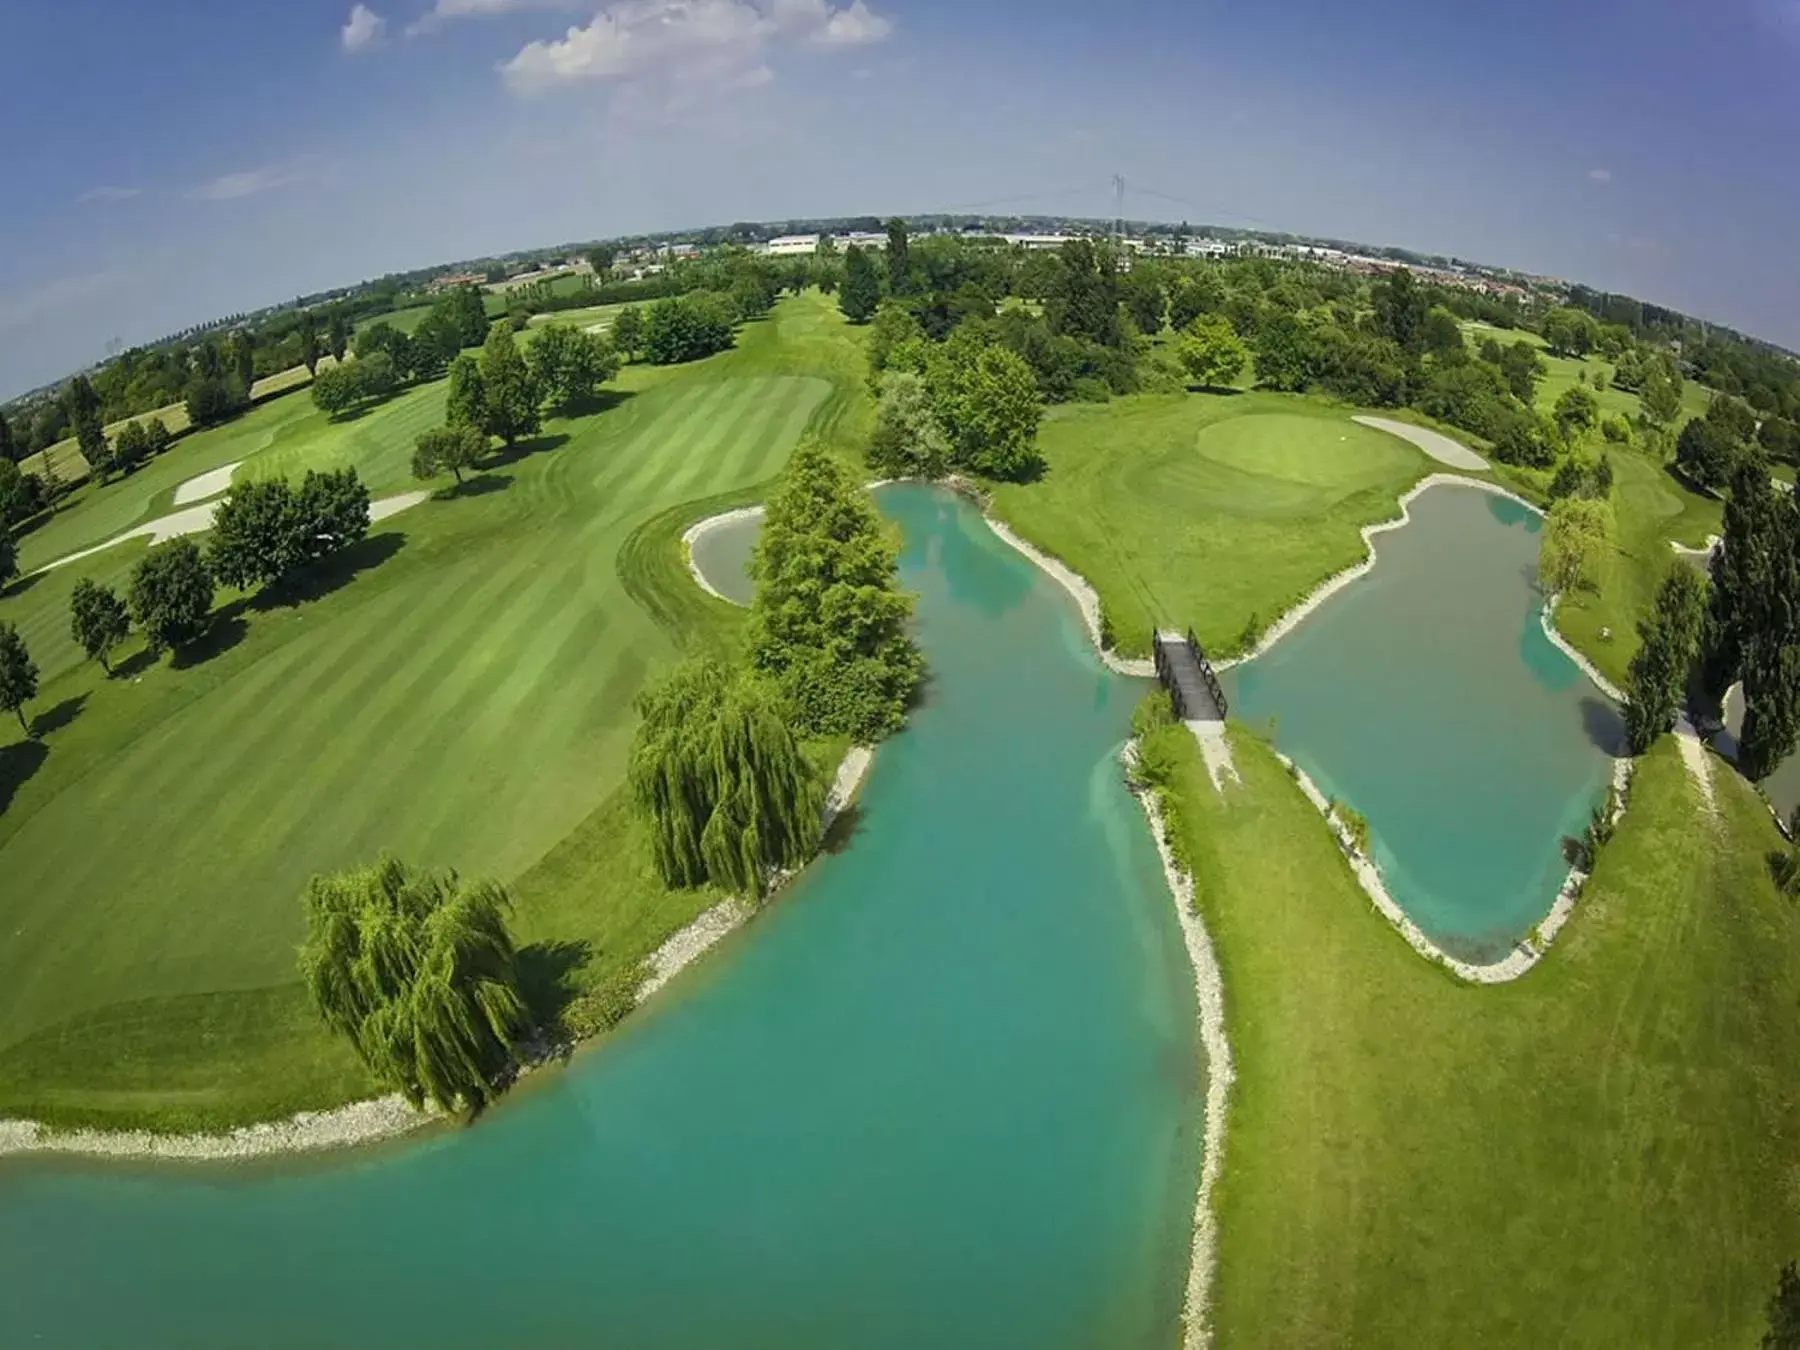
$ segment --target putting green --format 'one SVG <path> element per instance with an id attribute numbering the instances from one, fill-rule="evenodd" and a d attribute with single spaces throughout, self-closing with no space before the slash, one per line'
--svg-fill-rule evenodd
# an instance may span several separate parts
<path id="1" fill-rule="evenodd" d="M 855 358 L 829 301 L 806 295 L 744 330 L 739 349 L 704 363 L 668 370 L 629 368 L 609 409 L 560 421 L 469 489 L 379 525 L 322 597 L 293 608 L 226 607 L 215 652 L 186 670 L 166 665 L 101 681 L 90 664 L 67 669 L 59 658 L 36 706 L 53 726 L 44 751 L 0 742 L 0 874 L 5 876 L 5 944 L 0 946 L 0 1061 L 10 1046 L 87 1014 L 120 1012 L 134 1002 L 291 986 L 300 931 L 298 894 L 313 873 L 357 863 L 385 849 L 433 866 L 514 879 L 574 832 L 621 783 L 634 697 L 654 669 L 678 655 L 667 631 L 633 600 L 615 564 L 636 526 L 681 503 L 768 480 L 809 425 L 866 396 L 820 349 Z M 387 460 L 410 455 L 414 427 L 441 417 L 442 384 L 406 395 L 363 419 L 328 424 L 302 397 L 252 414 L 261 421 L 238 436 L 268 435 L 241 473 L 292 472 L 309 465 L 354 462 L 382 484 Z M 25 617 L 28 635 L 66 621 L 66 589 L 80 568 L 115 574 L 133 560 L 129 545 L 40 580 L 0 602 L 0 620 Z M 106 528 L 70 518 L 61 532 L 103 534 L 142 505 L 149 482 L 83 508 L 106 516 Z M 170 466 L 170 489 L 209 462 L 245 457 L 242 447 L 216 442 Z"/>
<path id="2" fill-rule="evenodd" d="M 1208 647 L 1232 646 L 1254 615 L 1266 624 L 1322 579 L 1363 557 L 1359 526 L 1394 515 L 1396 498 L 1431 466 L 1425 456 L 1398 438 L 1353 423 L 1348 409 L 1285 394 L 1147 395 L 1061 409 L 1046 422 L 1040 439 L 1049 469 L 1038 484 L 1002 486 L 995 494 L 996 511 L 1030 539 L 1068 562 L 1096 586 L 1121 649 L 1145 653 L 1154 625 L 1192 625 Z"/>

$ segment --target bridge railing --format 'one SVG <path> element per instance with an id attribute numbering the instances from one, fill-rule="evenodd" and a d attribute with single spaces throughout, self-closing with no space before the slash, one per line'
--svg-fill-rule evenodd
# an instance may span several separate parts
<path id="1" fill-rule="evenodd" d="M 1186 641 L 1194 656 L 1202 677 L 1213 699 L 1219 715 L 1222 720 L 1228 713 L 1227 701 L 1211 664 L 1191 627 L 1186 632 Z"/>

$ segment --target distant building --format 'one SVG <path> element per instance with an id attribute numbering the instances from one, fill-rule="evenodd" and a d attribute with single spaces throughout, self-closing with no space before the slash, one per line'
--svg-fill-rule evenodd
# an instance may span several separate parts
<path id="1" fill-rule="evenodd" d="M 1082 236 L 1063 234 L 1012 233 L 999 236 L 1008 243 L 1032 251 L 1048 251 L 1058 249 Z"/>
<path id="2" fill-rule="evenodd" d="M 772 256 L 794 256 L 815 254 L 819 249 L 820 237 L 817 233 L 776 237 L 768 241 L 762 251 Z"/>
<path id="3" fill-rule="evenodd" d="M 486 279 L 483 274 L 468 272 L 438 276 L 427 282 L 427 293 L 435 293 L 465 285 L 483 285 Z"/>

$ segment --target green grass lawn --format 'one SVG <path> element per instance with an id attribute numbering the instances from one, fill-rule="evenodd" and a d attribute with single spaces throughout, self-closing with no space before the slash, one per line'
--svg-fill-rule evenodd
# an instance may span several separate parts
<path id="1" fill-rule="evenodd" d="M 1547 413 L 1553 411 L 1556 400 L 1568 388 L 1580 382 L 1584 373 L 1590 383 L 1597 374 L 1605 373 L 1609 388 L 1594 391 L 1603 415 L 1620 414 L 1634 421 L 1642 409 L 1641 401 L 1635 393 L 1611 387 L 1615 365 L 1598 355 L 1584 359 L 1556 356 L 1547 351 L 1541 336 L 1527 330 L 1504 330 L 1474 320 L 1463 324 L 1464 334 L 1472 347 L 1490 336 L 1503 347 L 1522 340 L 1537 348 L 1549 369 L 1537 386 L 1534 402 L 1536 407 Z M 1711 390 L 1693 380 L 1684 381 L 1678 423 L 1705 413 L 1712 395 Z"/>
<path id="2" fill-rule="evenodd" d="M 1397 497 L 1434 465 L 1402 439 L 1352 423 L 1351 410 L 1319 400 L 1275 393 L 1134 395 L 1097 405 L 1068 405 L 1054 410 L 1040 433 L 1048 470 L 1036 484 L 999 486 L 993 495 L 996 513 L 1087 577 L 1100 592 L 1117 644 L 1125 653 L 1146 653 L 1154 626 L 1190 626 L 1209 649 L 1232 650 L 1252 618 L 1265 626 L 1325 578 L 1364 557 L 1359 527 L 1395 515 Z"/>
<path id="3" fill-rule="evenodd" d="M 339 1101 L 369 1090 L 359 1068 L 292 1006 L 300 892 L 308 876 L 392 851 L 415 862 L 515 881 L 534 980 L 592 996 L 708 902 L 705 895 L 670 897 L 652 884 L 619 794 L 637 690 L 686 647 L 730 643 L 742 616 L 691 587 L 678 556 L 680 526 L 708 510 L 700 499 L 742 500 L 773 476 L 805 432 L 855 446 L 871 418 L 858 348 L 829 300 L 814 294 L 783 302 L 771 319 L 744 327 L 736 350 L 686 368 L 628 367 L 602 411 L 546 424 L 544 435 L 462 493 L 430 502 L 377 527 L 305 604 L 228 604 L 207 658 L 180 668 L 166 662 L 108 682 L 92 664 L 59 666 L 35 706 L 51 727 L 37 747 L 0 728 L 0 875 L 6 876 L 8 942 L 0 950 L 0 1113 L 109 1124 L 210 1125 Z M 336 429 L 336 445 L 308 402 L 261 449 L 290 470 L 340 454 L 361 465 L 411 449 L 410 427 L 442 393 L 424 388 Z M 62 610 L 47 578 L 0 600 L 0 620 L 51 623 Z M 126 504 L 85 503 L 119 517 L 147 510 L 141 485 Z M 60 525 L 72 538 L 104 531 L 71 513 Z M 241 457 L 216 444 L 202 459 Z"/>
<path id="4" fill-rule="evenodd" d="M 1709 823 L 1669 740 L 1641 764 L 1629 811 L 1570 922 L 1542 965 L 1513 985 L 1471 987 L 1417 957 L 1365 899 L 1317 814 L 1263 744 L 1238 728 L 1233 743 L 1244 786 L 1219 797 L 1187 737 L 1178 789 L 1182 836 L 1196 866 L 1198 902 L 1224 968 L 1227 1022 L 1237 1069 L 1218 1210 L 1222 1234 L 1215 1311 L 1220 1346 L 1752 1346 L 1779 1266 L 1800 1249 L 1800 911 L 1770 887 L 1762 858 L 1780 842 L 1761 803 L 1721 767 L 1721 819 Z"/>
<path id="5" fill-rule="evenodd" d="M 1693 493 L 1647 456 L 1636 451 L 1615 449 L 1610 456 L 1616 478 L 1612 499 L 1615 521 L 1615 548 L 1602 567 L 1598 592 L 1584 592 L 1564 599 L 1557 611 L 1557 627 L 1616 684 L 1623 685 L 1627 667 L 1638 646 L 1636 621 L 1650 611 L 1658 584 L 1671 566 L 1682 565 L 1670 547 L 1672 540 L 1697 547 L 1722 529 L 1722 502 Z"/>

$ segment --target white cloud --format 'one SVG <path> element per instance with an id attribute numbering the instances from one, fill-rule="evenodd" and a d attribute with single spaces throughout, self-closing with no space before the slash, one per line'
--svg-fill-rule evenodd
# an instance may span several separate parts
<path id="1" fill-rule="evenodd" d="M 531 42 L 499 67 L 506 82 L 515 91 L 526 95 L 586 81 L 666 80 L 675 85 L 737 87 L 774 78 L 764 59 L 770 47 L 786 41 L 837 47 L 880 41 L 892 31 L 893 22 L 872 12 L 862 0 L 836 11 L 822 0 L 621 0 L 600 12 L 590 25 L 571 27 L 561 40 Z"/>
<path id="2" fill-rule="evenodd" d="M 1598 184 L 1606 184 L 1611 182 L 1612 174 L 1610 170 L 1605 168 L 1593 168 L 1587 171 L 1588 180 Z"/>
<path id="3" fill-rule="evenodd" d="M 227 201 L 240 199 L 288 186 L 305 180 L 315 159 L 309 156 L 301 159 L 225 174 L 204 183 L 187 194 L 191 199 L 207 201 Z"/>
<path id="4" fill-rule="evenodd" d="M 87 190 L 76 199 L 78 204 L 122 202 L 140 196 L 142 192 L 141 188 L 109 185 L 103 185 Z"/>
<path id="5" fill-rule="evenodd" d="M 894 25 L 891 19 L 876 14 L 867 7 L 864 0 L 853 0 L 848 7 L 830 14 L 823 28 L 814 35 L 814 41 L 827 46 L 859 46 L 880 42 L 890 35 Z"/>
<path id="6" fill-rule="evenodd" d="M 436 0 L 432 8 L 406 28 L 406 34 L 410 37 L 433 32 L 451 20 L 467 17 L 479 17 L 526 10 L 567 10 L 583 8 L 578 0 Z"/>
<path id="7" fill-rule="evenodd" d="M 379 43 L 385 33 L 386 20 L 364 4 L 358 2 L 352 9 L 341 31 L 341 42 L 344 50 L 353 53 L 365 50 Z"/>

